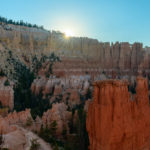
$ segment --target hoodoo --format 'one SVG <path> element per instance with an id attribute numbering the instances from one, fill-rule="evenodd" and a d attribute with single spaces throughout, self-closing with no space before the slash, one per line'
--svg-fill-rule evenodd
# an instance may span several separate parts
<path id="1" fill-rule="evenodd" d="M 131 94 L 128 90 L 128 84 L 126 81 L 116 80 L 108 80 L 96 82 L 94 84 L 94 100 L 90 105 L 88 111 L 87 120 L 86 125 L 87 123 L 87 130 L 89 135 L 90 145 L 90 150 L 141 150 L 150 149 L 150 111 L 148 91 L 148 86 L 147 79 L 141 78 L 143 77 L 138 77 L 137 79 L 136 94 L 131 96 Z"/>

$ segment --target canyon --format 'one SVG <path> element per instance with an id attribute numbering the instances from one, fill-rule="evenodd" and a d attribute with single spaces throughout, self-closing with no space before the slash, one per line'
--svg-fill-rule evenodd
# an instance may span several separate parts
<path id="1" fill-rule="evenodd" d="M 145 150 L 150 148 L 150 121 L 149 117 L 150 113 L 149 103 L 150 69 L 150 47 L 143 47 L 142 43 L 115 42 L 117 43 L 102 42 L 85 37 L 65 37 L 64 33 L 37 28 L 10 24 L 0 23 L 0 30 L 0 100 L 1 104 L 0 113 L 0 131 L 5 138 L 3 146 L 13 150 L 23 150 L 30 148 L 32 139 L 37 139 L 41 146 L 41 150 L 46 150 L 58 148 L 63 149 L 70 144 L 72 150 L 86 150 L 88 145 L 88 136 L 90 141 L 89 150 Z M 55 134 L 53 135 L 51 129 L 52 123 L 54 126 Z M 60 61 L 54 61 L 55 55 L 59 57 Z M 18 141 L 17 145 L 10 140 L 15 137 L 14 141 Z M 147 78 L 138 77 L 136 76 L 143 76 Z"/>

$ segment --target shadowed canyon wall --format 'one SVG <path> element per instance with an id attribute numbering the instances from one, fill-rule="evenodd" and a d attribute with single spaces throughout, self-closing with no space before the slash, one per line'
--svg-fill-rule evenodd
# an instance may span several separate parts
<path id="1" fill-rule="evenodd" d="M 108 80 L 96 82 L 94 84 L 94 100 L 89 106 L 87 118 L 87 130 L 89 135 L 90 145 L 90 150 L 144 150 L 150 148 L 150 109 L 148 91 L 148 86 L 147 79 L 139 77 L 137 79 L 136 94 L 131 96 L 128 90 L 128 84 L 126 81 L 116 80 Z"/>

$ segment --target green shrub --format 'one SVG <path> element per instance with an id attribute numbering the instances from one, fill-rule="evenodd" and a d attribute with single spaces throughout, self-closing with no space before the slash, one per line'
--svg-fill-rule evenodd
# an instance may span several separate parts
<path id="1" fill-rule="evenodd" d="M 92 91 L 88 88 L 86 95 L 86 100 L 87 100 L 92 98 Z"/>
<path id="2" fill-rule="evenodd" d="M 5 72 L 4 74 L 3 70 L 0 70 L 0 76 L 5 76 Z"/>
<path id="3" fill-rule="evenodd" d="M 9 83 L 8 79 L 4 82 L 4 86 L 10 86 L 10 81 Z"/>
<path id="4" fill-rule="evenodd" d="M 33 27 L 38 29 L 42 29 L 43 31 L 44 27 L 42 26 L 38 26 L 38 25 L 25 22 L 23 20 L 17 21 L 11 20 L 13 19 L 8 19 L 4 17 L 0 16 L 0 23 L 11 24 L 16 25 L 29 27 Z M 6 28 L 4 29 L 6 30 L 10 30 L 12 29 Z"/>
<path id="5" fill-rule="evenodd" d="M 4 140 L 2 133 L 0 135 L 0 150 L 10 150 L 7 148 L 3 148 Z"/>

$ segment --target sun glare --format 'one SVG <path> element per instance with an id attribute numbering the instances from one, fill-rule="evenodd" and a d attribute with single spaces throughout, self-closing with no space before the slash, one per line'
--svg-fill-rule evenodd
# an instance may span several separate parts
<path id="1" fill-rule="evenodd" d="M 66 38 L 73 36 L 74 36 L 73 31 L 69 30 L 65 30 L 64 33 L 65 33 L 65 37 L 68 37 Z"/>

